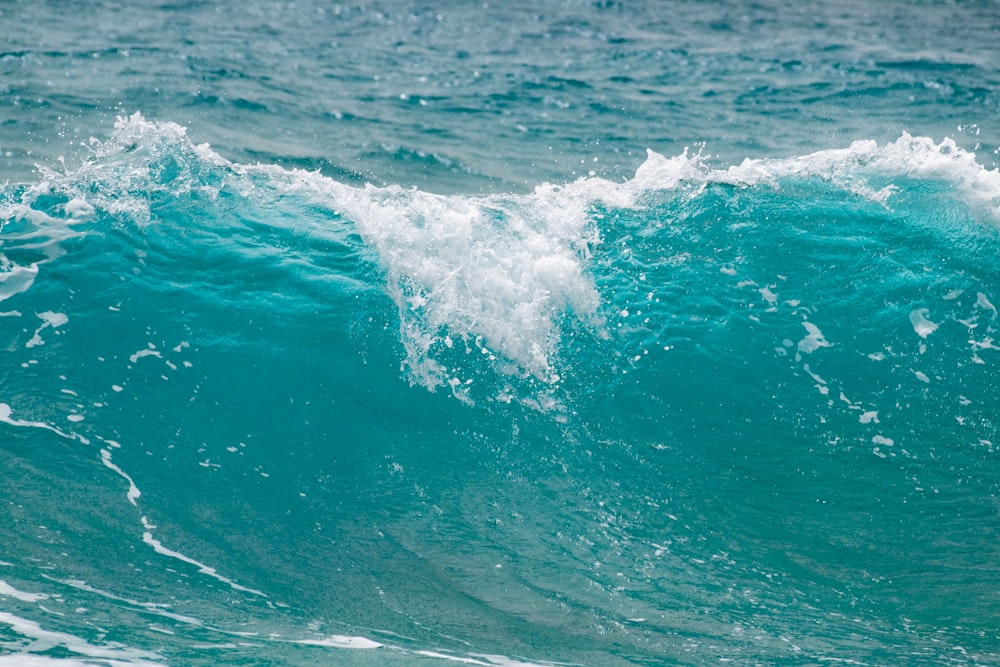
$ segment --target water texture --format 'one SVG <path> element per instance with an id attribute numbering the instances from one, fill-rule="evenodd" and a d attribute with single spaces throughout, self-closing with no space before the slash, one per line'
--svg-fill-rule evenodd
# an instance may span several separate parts
<path id="1" fill-rule="evenodd" d="M 438 3 L 0 3 L 0 664 L 50 667 L 198 665 L 477 665 L 1000 664 L 1000 385 L 1000 171 L 1000 6 L 994 2 L 773 3 L 622 2 Z"/>

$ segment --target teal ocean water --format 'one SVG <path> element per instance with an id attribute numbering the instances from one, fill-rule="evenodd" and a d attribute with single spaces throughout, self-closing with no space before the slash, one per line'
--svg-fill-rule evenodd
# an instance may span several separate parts
<path id="1" fill-rule="evenodd" d="M 491 2 L 8 2 L 0 2 L 0 664 L 33 667 L 267 665 L 895 665 L 1000 665 L 1000 171 L 1000 3 L 908 1 L 820 3 L 585 0 Z"/>

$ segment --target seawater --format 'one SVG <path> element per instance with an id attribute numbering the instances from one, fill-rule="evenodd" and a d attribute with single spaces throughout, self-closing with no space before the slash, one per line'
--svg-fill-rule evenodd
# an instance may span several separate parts
<path id="1" fill-rule="evenodd" d="M 806 3 L 578 2 L 325 4 L 311 3 L 0 3 L 0 38 L 0 665 L 407 665 L 1000 664 L 1000 480 L 997 367 L 1000 362 L 1000 174 L 997 170 L 1000 8 L 995 2 Z"/>

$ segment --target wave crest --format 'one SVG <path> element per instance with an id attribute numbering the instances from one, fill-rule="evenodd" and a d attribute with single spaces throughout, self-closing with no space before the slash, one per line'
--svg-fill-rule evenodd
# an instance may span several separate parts
<path id="1" fill-rule="evenodd" d="M 838 191 L 889 207 L 923 195 L 909 183 L 927 183 L 995 222 L 1000 222 L 1000 173 L 977 164 L 975 156 L 948 139 L 939 142 L 906 134 L 886 145 L 860 140 L 845 148 L 782 159 L 745 159 L 741 164 L 715 169 L 701 152 L 667 157 L 650 151 L 631 179 L 618 183 L 590 176 L 562 185 L 543 183 L 527 194 L 445 195 L 394 186 L 351 186 L 314 172 L 229 162 L 205 144 L 193 144 L 183 127 L 173 123 L 148 121 L 139 113 L 120 118 L 107 141 L 90 140 L 91 155 L 78 167 L 61 171 L 42 168 L 40 182 L 5 194 L 1 288 L 6 297 L 29 289 L 41 264 L 58 256 L 61 241 L 74 235 L 74 225 L 83 221 L 142 227 L 154 224 L 179 237 L 182 226 L 201 226 L 201 240 L 216 236 L 224 225 L 250 237 L 269 226 L 297 236 L 340 239 L 354 235 L 377 256 L 384 279 L 383 289 L 396 305 L 405 366 L 411 381 L 432 389 L 445 385 L 461 398 L 472 398 L 477 380 L 492 378 L 492 396 L 509 396 L 508 382 L 528 382 L 545 390 L 559 384 L 566 372 L 560 361 L 568 327 L 580 325 L 596 336 L 608 336 L 604 322 L 616 299 L 607 277 L 616 272 L 595 264 L 595 249 L 612 241 L 621 245 L 622 257 L 631 256 L 630 224 L 641 235 L 658 226 L 682 222 L 709 187 L 786 189 L 793 200 L 799 184 L 817 179 Z M 615 253 L 603 249 L 601 261 L 615 262 Z M 10 254 L 45 248 L 15 259 Z"/>

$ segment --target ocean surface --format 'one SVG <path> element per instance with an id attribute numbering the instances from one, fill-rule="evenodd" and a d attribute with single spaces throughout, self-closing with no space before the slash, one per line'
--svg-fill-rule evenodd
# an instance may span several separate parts
<path id="1" fill-rule="evenodd" d="M 295 2 L 0 0 L 0 666 L 483 665 L 1000 665 L 1000 2 L 589 0 Z"/>

